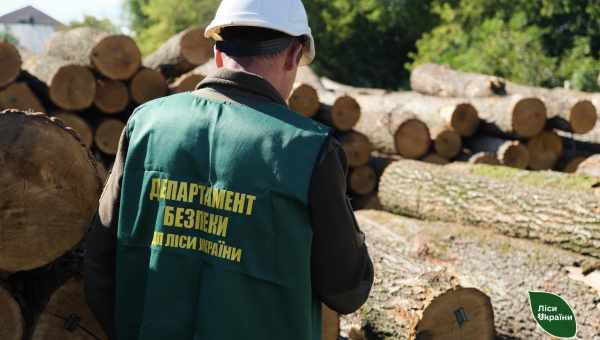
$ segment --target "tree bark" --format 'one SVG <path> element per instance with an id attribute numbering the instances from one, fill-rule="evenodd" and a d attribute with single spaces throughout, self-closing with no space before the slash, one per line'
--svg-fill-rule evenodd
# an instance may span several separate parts
<path id="1" fill-rule="evenodd" d="M 69 340 L 96 340 L 100 339 L 104 340 L 108 339 L 87 305 L 85 301 L 83 279 L 79 278 L 71 278 L 57 290 L 52 295 L 46 307 L 38 319 L 33 332 L 32 340 L 50 340 L 54 339 Z"/>
<path id="2" fill-rule="evenodd" d="M 548 113 L 548 126 L 565 131 L 580 134 L 585 134 L 592 130 L 596 124 L 598 116 L 596 108 L 590 100 L 581 97 L 577 91 L 572 91 L 564 89 L 549 89 L 522 85 L 508 82 L 506 86 L 508 94 L 517 94 L 540 98 L 546 105 Z"/>
<path id="3" fill-rule="evenodd" d="M 9 109 L 14 109 L 24 111 L 45 112 L 45 108 L 41 103 L 39 99 L 33 92 L 27 83 L 19 81 L 11 84 L 6 88 L 0 91 L 0 110 Z"/>
<path id="4" fill-rule="evenodd" d="M 95 28 L 87 27 L 81 27 L 66 31 L 55 33 L 49 41 L 46 47 L 46 53 L 53 56 L 66 60 L 72 63 L 93 68 L 106 78 L 117 80 L 127 80 L 131 78 L 139 68 L 141 63 L 141 54 L 134 40 L 126 35 L 116 34 L 112 34 Z"/>
<path id="5" fill-rule="evenodd" d="M 350 169 L 348 177 L 348 188 L 350 192 L 361 195 L 365 195 L 371 193 L 376 189 L 378 181 L 377 175 L 372 167 L 368 165 L 363 166 Z"/>
<path id="6" fill-rule="evenodd" d="M 600 257 L 600 211 L 597 197 L 592 188 L 597 183 L 597 179 L 551 172 L 539 173 L 500 167 L 462 164 L 456 163 L 443 167 L 410 161 L 398 161 L 389 166 L 380 180 L 379 197 L 384 208 L 389 211 L 419 218 L 456 222 L 461 222 L 492 229 L 500 233 L 519 238 L 533 239 L 582 254 Z"/>
<path id="7" fill-rule="evenodd" d="M 600 178 L 600 155 L 592 155 L 580 163 L 576 169 L 576 173 L 579 175 L 582 175 L 598 177 Z"/>
<path id="8" fill-rule="evenodd" d="M 306 117 L 312 117 L 316 115 L 320 108 L 320 103 L 319 96 L 315 88 L 310 85 L 306 83 L 295 83 L 288 100 L 288 104 L 291 110 L 300 114 Z"/>
<path id="9" fill-rule="evenodd" d="M 67 128 L 59 121 L 40 114 L 27 114 L 22 112 L 8 110 L 0 113 L 0 163 L 3 167 L 0 173 L 0 207 L 0 235 L 0 271 L 13 272 L 32 269 L 48 264 L 73 247 L 81 240 L 97 207 L 102 185 L 97 173 L 95 161 L 72 130 Z"/>
<path id="10" fill-rule="evenodd" d="M 357 220 L 367 239 L 373 245 L 368 249 L 372 252 L 378 245 L 377 241 L 388 235 L 394 240 L 394 254 L 401 256 L 411 255 L 430 263 L 441 263 L 457 276 L 468 278 L 470 284 L 476 287 L 489 296 L 494 310 L 494 318 L 498 339 L 524 340 L 544 338 L 544 333 L 537 326 L 529 307 L 528 291 L 549 291 L 559 295 L 566 299 L 574 309 L 578 323 L 578 339 L 595 339 L 600 337 L 600 315 L 597 311 L 597 292 L 574 278 L 581 268 L 575 268 L 573 264 L 580 265 L 588 258 L 545 245 L 541 245 L 527 240 L 517 240 L 495 234 L 488 230 L 451 224 L 423 222 L 378 211 L 361 211 L 356 213 Z M 462 339 L 455 336 L 448 339 Z M 481 339 L 477 335 L 471 339 Z"/>
<path id="11" fill-rule="evenodd" d="M 526 169 L 529 164 L 530 157 L 527 147 L 518 141 L 512 141 L 494 137 L 482 135 L 479 135 L 472 138 L 465 140 L 465 144 L 472 152 L 476 153 L 483 152 L 495 155 L 495 158 L 503 165 L 521 169 Z"/>
<path id="12" fill-rule="evenodd" d="M 360 311 L 367 339 L 387 340 L 398 339 L 454 339 L 458 340 L 475 339 L 494 339 L 494 318 L 492 306 L 488 297 L 475 288 L 464 288 L 470 285 L 470 275 L 456 276 L 443 264 L 434 264 L 401 251 L 405 246 L 401 236 L 391 231 L 381 223 L 367 223 L 362 217 L 359 222 L 368 242 L 370 254 L 374 265 L 375 277 L 374 284 L 369 298 Z"/>
<path id="13" fill-rule="evenodd" d="M 123 129 L 125 128 L 125 124 L 117 119 L 104 119 L 98 126 L 96 130 L 94 138 L 94 142 L 97 148 L 102 152 L 108 155 L 112 156 L 116 155 L 118 149 L 118 145 L 119 139 Z"/>
<path id="14" fill-rule="evenodd" d="M 323 77 L 319 79 L 323 85 L 327 90 L 340 93 L 346 93 L 352 95 L 375 95 L 380 96 L 384 95 L 389 92 L 385 89 L 369 88 L 360 88 L 342 84 L 327 78 Z"/>
<path id="15" fill-rule="evenodd" d="M 472 73 L 468 73 L 454 70 L 445 65 L 427 64 L 423 64 L 412 70 L 411 77 L 411 88 L 415 91 L 433 96 L 452 97 L 465 97 L 469 98 L 476 97 L 488 97 L 505 94 L 505 80 L 501 78 Z"/>
<path id="16" fill-rule="evenodd" d="M 350 131 L 358 122 L 361 116 L 361 108 L 358 102 L 353 97 L 346 95 L 340 95 L 332 93 L 327 93 L 323 92 L 318 94 L 322 103 L 320 111 L 316 114 L 316 119 L 340 131 Z"/>
<path id="17" fill-rule="evenodd" d="M 210 60 L 213 53 L 213 44 L 211 40 L 204 37 L 204 28 L 194 27 L 185 30 L 175 35 L 168 40 L 156 51 L 150 55 L 144 58 L 143 63 L 144 66 L 160 72 L 167 78 L 174 78 L 179 76 Z"/>
<path id="18" fill-rule="evenodd" d="M 126 84 L 118 80 L 104 79 L 97 79 L 96 86 L 96 94 L 94 100 L 95 107 L 100 111 L 107 114 L 116 114 L 126 110 L 130 101 L 129 90 Z"/>
<path id="19" fill-rule="evenodd" d="M 339 140 L 346 155 L 349 167 L 359 167 L 368 164 L 372 150 L 372 146 L 367 136 L 361 133 L 354 131 L 349 131 L 351 132 L 344 133 L 339 136 Z"/>
<path id="20" fill-rule="evenodd" d="M 0 326 L 0 339 L 7 340 L 23 340 L 24 322 L 20 306 L 11 295 L 8 290 L 4 289 L 0 284 Z"/>
<path id="21" fill-rule="evenodd" d="M 148 101 L 168 95 L 169 91 L 167 81 L 160 72 L 146 68 L 142 68 L 132 79 L 129 86 L 131 98 L 136 104 L 142 104 Z"/>
<path id="22" fill-rule="evenodd" d="M 545 105 L 540 99 L 533 97 L 526 97 L 518 95 L 513 96 L 481 98 L 470 98 L 471 104 L 476 108 L 479 113 L 479 117 L 486 122 L 482 126 L 483 130 L 500 136 L 512 138 L 530 138 L 535 136 L 541 132 L 546 124 L 547 110 Z"/>
<path id="23" fill-rule="evenodd" d="M 29 74 L 35 78 L 37 86 L 34 90 L 37 90 L 44 94 L 50 101 L 62 109 L 71 111 L 84 110 L 90 107 L 93 103 L 96 91 L 96 81 L 91 71 L 87 68 L 59 58 L 47 55 L 39 55 L 29 59 L 24 63 L 23 67 Z"/>
<path id="24" fill-rule="evenodd" d="M 0 61 L 2 65 L 0 68 L 0 88 L 5 87 L 14 82 L 18 77 L 20 73 L 21 69 L 22 60 L 18 50 L 15 46 L 7 42 L 0 40 Z"/>
<path id="25" fill-rule="evenodd" d="M 66 112 L 59 112 L 53 116 L 59 119 L 64 123 L 65 127 L 66 126 L 73 129 L 78 135 L 81 141 L 88 149 L 92 146 L 94 134 L 91 126 L 82 118 L 78 115 L 74 113 Z"/>
<path id="26" fill-rule="evenodd" d="M 529 167 L 534 170 L 544 170 L 553 169 L 562 155 L 563 153 L 563 142 L 559 135 L 554 131 L 550 130 L 546 130 L 541 133 L 527 142 L 527 147 L 530 156 Z"/>

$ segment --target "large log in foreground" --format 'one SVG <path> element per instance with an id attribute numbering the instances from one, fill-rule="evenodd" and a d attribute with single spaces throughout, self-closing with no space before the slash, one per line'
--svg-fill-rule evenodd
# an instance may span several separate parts
<path id="1" fill-rule="evenodd" d="M 443 265 L 434 264 L 402 252 L 404 245 L 401 237 L 380 224 L 367 223 L 362 219 L 358 221 L 366 235 L 370 253 L 374 264 L 375 278 L 369 299 L 361 309 L 360 314 L 363 319 L 365 333 L 369 340 L 416 339 L 454 339 L 459 340 L 476 339 L 481 340 L 494 339 L 494 316 L 489 297 L 477 289 L 460 287 L 470 281 L 470 275 L 456 276 Z"/>
<path id="2" fill-rule="evenodd" d="M 38 319 L 31 340 L 104 340 L 108 339 L 87 305 L 85 301 L 83 280 L 79 278 L 73 278 L 68 281 L 56 291 L 52 295 L 46 307 Z"/>
<path id="3" fill-rule="evenodd" d="M 20 73 L 21 69 L 22 60 L 18 50 L 15 46 L 7 42 L 0 40 L 0 63 L 3 67 L 0 67 L 0 88 L 4 87 L 16 80 Z"/>
<path id="4" fill-rule="evenodd" d="M 42 114 L 27 114 L 22 112 L 8 110 L 0 113 L 0 163 L 2 167 L 0 174 L 0 192 L 0 235 L 0 271 L 12 272 L 40 267 L 51 262 L 80 242 L 97 207 L 102 184 L 97 174 L 95 161 L 72 130 L 68 129 L 61 123 Z"/>
<path id="5" fill-rule="evenodd" d="M 23 340 L 24 322 L 19 304 L 14 299 L 9 292 L 0 285 L 0 339 L 7 340 Z"/>
<path id="6" fill-rule="evenodd" d="M 411 73 L 411 88 L 416 91 L 434 96 L 451 97 L 487 97 L 505 94 L 505 83 L 504 79 L 492 76 L 464 72 L 452 70 L 448 66 L 432 64 L 423 64 L 415 68 Z"/>
<path id="7" fill-rule="evenodd" d="M 112 34 L 95 28 L 87 27 L 81 27 L 61 32 L 55 33 L 46 45 L 46 53 L 73 63 L 90 67 L 95 69 L 101 74 L 109 79 L 122 80 L 128 80 L 133 76 L 140 66 L 141 62 L 141 54 L 134 40 L 126 35 L 116 34 Z"/>
<path id="8" fill-rule="evenodd" d="M 204 37 L 204 29 L 199 27 L 193 27 L 185 30 L 175 35 L 168 40 L 156 51 L 150 55 L 144 58 L 143 63 L 144 66 L 161 72 L 165 77 L 170 78 L 177 77 L 191 70 L 196 66 L 206 63 L 211 57 L 213 52 L 212 48 L 213 44 L 211 40 Z"/>
<path id="9" fill-rule="evenodd" d="M 479 116 L 485 123 L 481 127 L 489 132 L 503 136 L 522 138 L 530 138 L 535 136 L 541 132 L 546 125 L 547 111 L 545 104 L 540 99 L 533 97 L 526 97 L 515 95 L 515 96 L 480 98 L 471 98 L 471 103 L 479 111 Z"/>
<path id="10" fill-rule="evenodd" d="M 37 90 L 43 93 L 56 105 L 62 109 L 67 110 L 83 110 L 89 108 L 92 104 L 95 97 L 96 89 L 96 80 L 90 70 L 86 67 L 55 57 L 47 55 L 40 55 L 29 58 L 22 66 L 36 81 L 30 84 L 37 86 Z"/>
<path id="11" fill-rule="evenodd" d="M 482 165 L 454 164 L 442 167 L 411 161 L 399 161 L 388 166 L 380 180 L 379 191 L 380 200 L 385 210 L 423 219 L 462 222 L 495 230 L 503 234 L 520 238 L 534 239 L 582 254 L 600 257 L 600 204 L 592 187 L 599 182 L 597 178 L 550 172 L 531 172 L 504 167 L 498 167 Z"/>
<path id="12" fill-rule="evenodd" d="M 598 292 L 579 280 L 583 271 L 582 265 L 588 258 L 548 246 L 525 240 L 517 240 L 499 235 L 489 230 L 446 223 L 424 222 L 379 211 L 361 211 L 356 213 L 357 220 L 370 245 L 370 252 L 377 248 L 380 240 L 388 235 L 395 240 L 394 254 L 415 256 L 424 261 L 443 264 L 459 277 L 468 277 L 471 284 L 489 296 L 494 310 L 494 318 L 498 339 L 524 340 L 537 339 L 546 339 L 542 330 L 537 326 L 529 307 L 528 291 L 549 291 L 565 298 L 574 309 L 578 324 L 578 339 L 600 339 L 600 314 L 597 309 Z M 482 339 L 478 336 L 467 337 L 459 333 L 446 337 L 435 337 L 431 339 Z M 581 268 L 573 267 L 580 264 Z"/>

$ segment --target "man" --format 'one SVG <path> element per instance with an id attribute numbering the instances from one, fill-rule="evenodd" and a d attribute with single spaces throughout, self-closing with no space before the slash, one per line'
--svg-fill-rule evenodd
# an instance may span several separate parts
<path id="1" fill-rule="evenodd" d="M 362 305 L 368 296 L 373 280 L 372 264 L 346 195 L 346 161 L 343 151 L 327 127 L 289 111 L 284 100 L 290 93 L 299 64 L 309 64 L 314 57 L 315 47 L 301 0 L 224 0 L 205 34 L 216 40 L 215 59 L 219 70 L 199 84 L 196 91 L 163 98 L 145 104 L 137 109 L 125 128 L 113 169 L 100 200 L 99 213 L 87 242 L 86 271 L 86 295 L 90 306 L 110 337 L 122 340 L 142 339 L 219 340 L 259 339 L 320 340 L 321 324 L 320 302 L 341 313 L 353 312 Z"/>

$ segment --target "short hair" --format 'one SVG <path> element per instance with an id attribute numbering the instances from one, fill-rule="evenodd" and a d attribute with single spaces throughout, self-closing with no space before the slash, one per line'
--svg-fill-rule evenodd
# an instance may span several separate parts
<path id="1" fill-rule="evenodd" d="M 278 55 L 286 50 L 296 42 L 304 44 L 305 36 L 296 37 L 280 31 L 260 27 L 246 26 L 230 26 L 222 29 L 219 34 L 223 40 L 217 42 L 216 47 L 225 54 L 235 59 L 244 58 L 270 58 Z"/>

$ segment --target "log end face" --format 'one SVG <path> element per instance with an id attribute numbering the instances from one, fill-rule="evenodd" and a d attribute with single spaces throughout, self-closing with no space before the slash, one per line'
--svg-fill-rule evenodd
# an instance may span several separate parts
<path id="1" fill-rule="evenodd" d="M 174 83 L 170 87 L 171 91 L 174 93 L 190 92 L 195 90 L 196 86 L 206 77 L 200 74 L 187 74 L 182 76 Z"/>
<path id="2" fill-rule="evenodd" d="M 434 148 L 439 155 L 445 158 L 450 159 L 454 158 L 459 154 L 462 149 L 462 140 L 459 134 L 452 130 L 445 129 L 435 135 L 434 142 Z"/>
<path id="3" fill-rule="evenodd" d="M 146 68 L 141 70 L 135 75 L 130 84 L 130 95 L 134 102 L 138 104 L 142 104 L 148 101 L 168 95 L 168 85 L 164 77 L 160 72 Z"/>
<path id="4" fill-rule="evenodd" d="M 20 340 L 23 338 L 24 322 L 20 307 L 10 294 L 10 293 L 0 286 L 0 326 L 0 339 L 7 340 Z"/>
<path id="5" fill-rule="evenodd" d="M 527 146 L 528 152 L 529 150 L 530 160 L 529 167 L 534 170 L 547 170 L 553 168 L 562 154 L 563 150 L 563 143 L 561 137 L 554 131 L 546 130 L 528 141 Z"/>
<path id="6" fill-rule="evenodd" d="M 109 114 L 115 114 L 124 111 L 129 104 L 129 92 L 127 87 L 124 82 L 108 79 L 98 79 L 96 86 L 96 94 L 94 100 L 94 104 L 101 112 Z"/>
<path id="7" fill-rule="evenodd" d="M 349 176 L 349 188 L 353 193 L 361 195 L 365 195 L 370 193 L 376 189 L 377 183 L 377 177 L 375 172 L 372 167 L 368 166 L 363 166 L 356 168 L 352 169 Z"/>
<path id="8" fill-rule="evenodd" d="M 476 108 L 472 105 L 468 103 L 461 103 L 452 108 L 449 119 L 447 119 L 449 126 L 453 128 L 459 135 L 465 137 L 469 137 L 475 134 L 479 127 L 480 121 L 478 113 Z"/>
<path id="9" fill-rule="evenodd" d="M 431 153 L 426 156 L 422 158 L 422 161 L 428 163 L 438 165 L 445 165 L 450 163 L 451 162 L 447 159 L 435 153 Z"/>
<path id="10" fill-rule="evenodd" d="M 577 172 L 580 165 L 582 163 L 588 158 L 584 156 L 578 156 L 573 158 L 572 158 L 566 162 L 565 166 L 563 167 L 562 171 L 566 173 L 575 173 Z"/>
<path id="11" fill-rule="evenodd" d="M 588 133 L 595 127 L 598 116 L 596 108 L 589 100 L 581 100 L 576 103 L 571 109 L 569 118 L 569 122 L 573 133 L 582 134 Z"/>
<path id="12" fill-rule="evenodd" d="M 301 83 L 297 83 L 294 87 L 288 100 L 289 105 L 291 110 L 300 114 L 306 117 L 312 117 L 316 115 L 319 110 L 320 106 L 319 97 L 317 92 L 314 87 L 307 84 Z"/>
<path id="13" fill-rule="evenodd" d="M 498 158 L 503 165 L 520 169 L 526 169 L 529 164 L 530 158 L 529 152 L 527 148 L 523 144 L 518 141 L 510 141 L 503 144 L 499 149 L 497 154 Z"/>
<path id="14" fill-rule="evenodd" d="M 77 65 L 68 65 L 60 68 L 52 80 L 50 85 L 49 94 L 50 98 L 56 105 L 65 110 L 74 111 L 83 110 L 89 108 L 92 104 L 94 100 L 96 91 L 96 81 L 91 71 L 85 67 Z"/>
<path id="15" fill-rule="evenodd" d="M 122 131 L 125 127 L 124 123 L 117 119 L 105 119 L 98 127 L 94 139 L 94 141 L 99 150 L 106 154 L 111 156 L 116 155 L 118 148 L 118 144 Z"/>
<path id="16" fill-rule="evenodd" d="M 77 134 L 84 145 L 88 148 L 90 148 L 93 142 L 93 136 L 92 129 L 84 119 L 73 113 L 65 112 L 60 112 L 54 115 L 54 116 L 64 123 L 68 127 L 73 129 Z"/>
<path id="17" fill-rule="evenodd" d="M 369 162 L 371 152 L 373 148 L 368 138 L 364 135 L 358 132 L 352 131 L 342 136 L 340 140 L 343 149 L 345 153 L 350 167 L 357 167 L 365 165 Z"/>
<path id="18" fill-rule="evenodd" d="M 98 43 L 92 51 L 91 60 L 93 65 L 101 74 L 110 79 L 119 80 L 127 80 L 131 78 L 141 66 L 141 53 L 137 45 L 133 39 L 125 35 L 109 35 Z"/>
<path id="19" fill-rule="evenodd" d="M 417 119 L 409 119 L 402 123 L 398 128 L 394 134 L 395 148 L 399 155 L 405 158 L 412 159 L 418 159 L 425 155 L 429 149 L 431 144 L 431 139 L 428 127 L 424 123 Z"/>
<path id="20" fill-rule="evenodd" d="M 495 338 L 494 317 L 492 306 L 489 297 L 477 289 L 473 288 L 459 288 L 451 290 L 436 298 L 432 302 L 425 310 L 422 318 L 417 326 L 417 339 L 456 339 L 459 333 L 461 339 L 470 339 L 491 340 Z"/>
<path id="21" fill-rule="evenodd" d="M 213 41 L 204 37 L 204 28 L 199 27 L 191 29 L 184 34 L 180 42 L 181 54 L 184 59 L 191 65 L 196 66 L 201 65 L 209 61 L 213 53 Z"/>
<path id="22" fill-rule="evenodd" d="M 522 98 L 517 101 L 512 112 L 512 130 L 520 137 L 527 138 L 534 137 L 542 131 L 545 125 L 547 117 L 547 110 L 545 105 L 539 98 Z"/>
<path id="23" fill-rule="evenodd" d="M 331 111 L 331 116 L 332 122 L 335 127 L 341 131 L 348 131 L 352 129 L 358 122 L 360 118 L 361 114 L 361 109 L 359 103 L 353 98 L 349 96 L 344 95 L 336 99 L 332 106 Z"/>
<path id="24" fill-rule="evenodd" d="M 18 50 L 15 46 L 7 42 L 0 40 L 0 63 L 3 67 L 0 67 L 0 88 L 10 84 L 11 83 L 16 80 L 19 75 L 21 70 L 22 60 Z"/>
<path id="25" fill-rule="evenodd" d="M 496 155 L 490 153 L 484 152 L 480 152 L 473 155 L 469 158 L 468 163 L 473 164 L 483 164 L 497 166 L 501 165 L 501 163 L 498 159 Z"/>
<path id="26" fill-rule="evenodd" d="M 42 112 L 46 110 L 26 82 L 16 82 L 13 83 L 3 90 L 0 90 L 0 110 L 5 109 L 13 109 L 25 111 Z"/>

